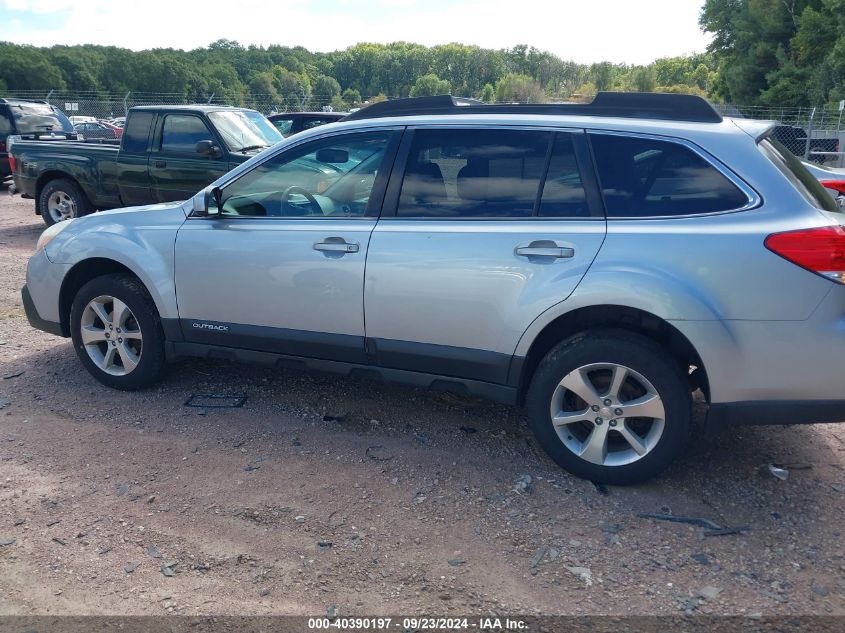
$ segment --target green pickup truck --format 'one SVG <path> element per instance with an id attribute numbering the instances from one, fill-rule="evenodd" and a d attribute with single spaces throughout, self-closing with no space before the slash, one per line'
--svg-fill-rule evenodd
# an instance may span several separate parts
<path id="1" fill-rule="evenodd" d="M 48 225 L 97 210 L 187 199 L 231 169 L 267 147 L 281 141 L 283 137 L 263 115 L 253 110 L 209 105 L 186 106 L 141 106 L 130 109 L 123 135 L 118 144 L 48 139 L 23 140 L 10 137 L 9 155 L 15 189 L 24 196 L 35 199 L 35 210 Z"/>

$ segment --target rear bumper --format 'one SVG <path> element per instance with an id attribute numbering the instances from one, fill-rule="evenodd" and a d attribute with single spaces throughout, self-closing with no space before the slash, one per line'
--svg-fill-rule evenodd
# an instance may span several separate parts
<path id="1" fill-rule="evenodd" d="M 753 401 L 711 404 L 707 416 L 707 428 L 717 430 L 731 426 L 754 425 L 777 425 L 845 422 L 845 400 L 809 400 L 807 401 Z"/>
<path id="2" fill-rule="evenodd" d="M 25 284 L 21 291 L 23 306 L 28 320 L 31 326 L 42 331 L 59 336 L 64 336 L 60 323 L 47 320 L 40 316 L 36 308 L 30 293 Z"/>

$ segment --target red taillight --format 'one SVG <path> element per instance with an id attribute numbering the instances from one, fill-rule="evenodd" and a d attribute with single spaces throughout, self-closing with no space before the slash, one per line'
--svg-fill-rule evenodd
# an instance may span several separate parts
<path id="1" fill-rule="evenodd" d="M 766 238 L 765 245 L 769 250 L 802 267 L 839 283 L 845 284 L 845 228 L 839 225 L 772 234 Z"/>
<path id="2" fill-rule="evenodd" d="M 16 160 L 13 156 L 12 154 L 8 154 L 8 159 L 11 171 L 13 174 L 16 170 Z"/>
<path id="3" fill-rule="evenodd" d="M 842 194 L 845 194 L 845 180 L 822 180 L 821 183 L 824 187 L 834 190 Z"/>

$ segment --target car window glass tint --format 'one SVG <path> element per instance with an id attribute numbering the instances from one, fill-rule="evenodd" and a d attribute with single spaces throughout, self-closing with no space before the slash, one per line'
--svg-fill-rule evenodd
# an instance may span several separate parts
<path id="1" fill-rule="evenodd" d="M 222 216 L 333 218 L 363 216 L 367 210 L 372 190 L 386 150 L 391 132 L 344 135 L 315 141 L 282 153 L 258 166 L 224 188 Z"/>
<path id="2" fill-rule="evenodd" d="M 277 119 L 272 121 L 273 124 L 278 130 L 282 135 L 287 135 L 290 133 L 293 123 L 293 119 Z"/>
<path id="3" fill-rule="evenodd" d="M 199 117 L 182 115 L 168 115 L 165 119 L 162 134 L 161 151 L 185 154 L 196 154 L 196 143 L 205 140 L 214 140 L 212 135 L 205 124 Z"/>
<path id="4" fill-rule="evenodd" d="M 500 217 L 528 217 L 532 215 L 552 133 L 520 130 L 484 129 L 439 129 L 435 130 L 419 130 L 415 132 L 403 180 L 397 215 L 408 217 Z"/>
<path id="5" fill-rule="evenodd" d="M 607 211 L 608 217 L 655 217 L 709 213 L 739 209 L 748 203 L 748 197 L 714 166 L 689 148 L 677 143 L 646 138 L 599 134 L 593 134 L 591 141 Z"/>
<path id="6" fill-rule="evenodd" d="M 121 151 L 125 153 L 145 153 L 147 149 L 148 140 L 150 133 L 150 129 L 153 119 L 153 114 L 149 112 L 135 111 L 129 117 L 122 139 Z"/>
<path id="7" fill-rule="evenodd" d="M 12 133 L 13 129 L 11 120 L 8 114 L 1 109 L 0 110 L 0 143 L 6 143 L 6 136 Z"/>
<path id="8" fill-rule="evenodd" d="M 584 189 L 575 155 L 572 135 L 565 133 L 557 134 L 543 189 L 538 215 L 545 217 L 562 217 L 585 218 L 590 217 Z"/>

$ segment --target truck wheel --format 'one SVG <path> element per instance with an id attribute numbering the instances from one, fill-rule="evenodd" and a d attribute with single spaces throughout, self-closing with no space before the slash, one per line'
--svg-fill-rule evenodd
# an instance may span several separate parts
<path id="1" fill-rule="evenodd" d="M 595 482 L 621 485 L 638 483 L 658 474 L 682 451 L 689 432 L 691 415 L 691 398 L 688 383 L 680 367 L 661 347 L 649 339 L 631 332 L 616 330 L 598 330 L 576 335 L 560 343 L 547 354 L 533 376 L 526 400 L 530 426 L 542 447 L 556 463 L 576 475 Z"/>
<path id="2" fill-rule="evenodd" d="M 135 390 L 151 385 L 161 377 L 165 365 L 164 336 L 157 310 L 148 292 L 136 278 L 127 274 L 113 274 L 92 279 L 78 291 L 71 306 L 70 325 L 73 344 L 79 358 L 88 371 L 100 382 L 110 387 L 125 390 Z"/>
<path id="3" fill-rule="evenodd" d="M 43 187 L 38 200 L 41 216 L 47 226 L 51 226 L 55 223 L 89 214 L 93 211 L 90 203 L 84 193 L 75 182 L 68 179 L 56 179 L 50 181 Z"/>

